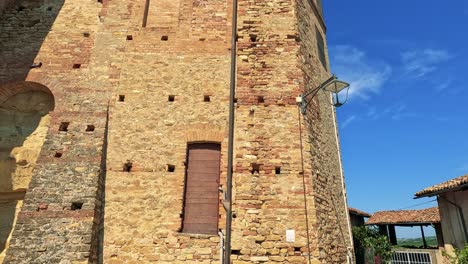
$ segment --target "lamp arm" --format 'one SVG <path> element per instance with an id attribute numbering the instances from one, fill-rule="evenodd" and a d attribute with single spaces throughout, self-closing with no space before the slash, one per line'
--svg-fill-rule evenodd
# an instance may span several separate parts
<path id="1" fill-rule="evenodd" d="M 335 74 L 332 75 L 332 76 L 320 85 L 314 89 L 310 90 L 301 96 L 302 98 L 301 109 L 304 115 L 304 112 L 305 114 L 307 108 L 311 101 L 312 100 L 306 101 L 306 97 L 311 96 L 309 95 L 313 94 L 313 98 L 318 92 L 320 90 L 324 87 L 330 82 L 336 79 L 337 78 Z"/>

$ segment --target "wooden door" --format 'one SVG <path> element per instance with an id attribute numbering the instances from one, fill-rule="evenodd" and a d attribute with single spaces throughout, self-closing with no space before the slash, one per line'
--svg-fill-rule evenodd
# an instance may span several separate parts
<path id="1" fill-rule="evenodd" d="M 188 145 L 185 193 L 184 207 L 183 232 L 188 233 L 211 234 L 217 234 L 218 228 L 219 194 L 220 164 L 220 144 L 198 143 Z"/>

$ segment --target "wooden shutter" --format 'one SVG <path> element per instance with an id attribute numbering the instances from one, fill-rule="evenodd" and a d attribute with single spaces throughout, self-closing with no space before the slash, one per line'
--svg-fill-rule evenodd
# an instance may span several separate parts
<path id="1" fill-rule="evenodd" d="M 204 144 L 190 144 L 188 148 L 186 175 L 183 227 L 182 231 L 186 233 L 217 234 L 218 228 L 219 192 L 220 164 L 220 144 Z"/>

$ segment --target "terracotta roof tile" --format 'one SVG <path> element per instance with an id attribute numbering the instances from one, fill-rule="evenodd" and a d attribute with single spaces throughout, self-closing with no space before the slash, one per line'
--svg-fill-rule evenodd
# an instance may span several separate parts
<path id="1" fill-rule="evenodd" d="M 382 211 L 374 213 L 366 223 L 368 225 L 374 225 L 397 224 L 407 225 L 414 224 L 421 224 L 440 223 L 440 217 L 438 207 L 429 208 L 420 210 L 409 210 L 387 211 Z"/>
<path id="2" fill-rule="evenodd" d="M 359 216 L 367 217 L 371 217 L 371 215 L 370 214 L 360 210 L 350 207 L 348 207 L 348 210 L 351 215 L 351 213 Z"/>
<path id="3" fill-rule="evenodd" d="M 460 177 L 432 186 L 416 193 L 415 196 L 417 198 L 428 196 L 433 196 L 439 193 L 453 190 L 457 189 L 461 189 L 464 187 L 468 187 L 468 175 L 465 175 Z"/>

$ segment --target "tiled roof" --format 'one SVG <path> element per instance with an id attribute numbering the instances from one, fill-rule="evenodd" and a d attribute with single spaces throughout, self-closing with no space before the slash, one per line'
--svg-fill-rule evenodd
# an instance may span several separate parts
<path id="1" fill-rule="evenodd" d="M 365 217 L 371 217 L 371 215 L 370 214 L 360 210 L 350 207 L 348 207 L 348 210 L 350 214 L 352 214 Z"/>
<path id="2" fill-rule="evenodd" d="M 428 196 L 433 196 L 439 193 L 446 192 L 448 191 L 461 189 L 464 187 L 468 187 L 468 175 L 465 175 L 433 186 L 432 186 L 416 193 L 415 196 L 417 198 Z"/>
<path id="3" fill-rule="evenodd" d="M 420 210 L 409 210 L 387 211 L 383 211 L 377 212 L 370 217 L 366 224 L 369 225 L 378 225 L 393 224 L 397 225 L 399 224 L 403 225 L 418 224 L 423 224 L 440 223 L 440 217 L 438 207 L 434 207 Z"/>

